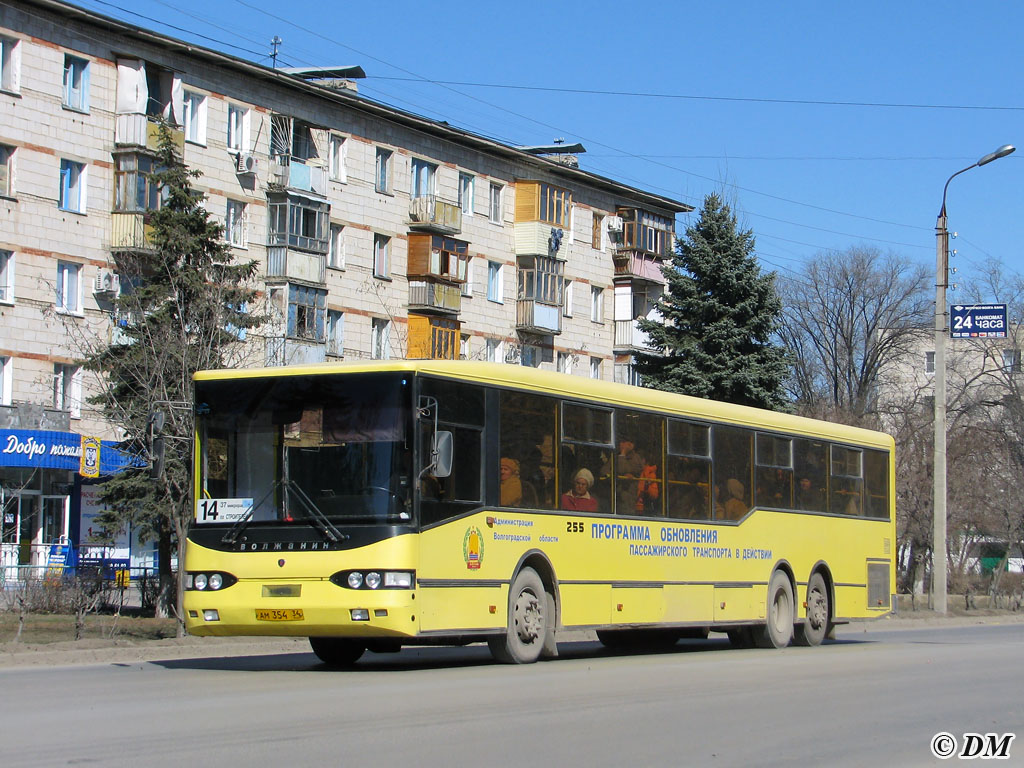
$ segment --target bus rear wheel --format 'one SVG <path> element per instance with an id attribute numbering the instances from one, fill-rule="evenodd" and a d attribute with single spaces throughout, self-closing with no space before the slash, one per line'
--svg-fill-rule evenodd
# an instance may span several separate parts
<path id="1" fill-rule="evenodd" d="M 783 648 L 789 645 L 793 635 L 794 627 L 794 602 L 792 586 L 787 575 L 782 570 L 777 570 L 773 574 L 769 584 L 767 595 L 766 615 L 767 621 L 763 629 L 756 638 L 758 646 L 764 648 Z"/>
<path id="2" fill-rule="evenodd" d="M 806 646 L 817 646 L 821 644 L 829 630 L 830 614 L 830 603 L 827 588 L 824 579 L 820 573 L 814 573 L 808 583 L 806 617 L 803 623 L 797 626 L 795 630 L 795 641 L 797 645 Z"/>
<path id="3" fill-rule="evenodd" d="M 348 667 L 353 665 L 364 653 L 366 649 L 365 645 L 357 641 L 346 638 L 322 637 L 310 637 L 309 641 L 313 651 L 322 662 L 331 667 Z"/>
<path id="4" fill-rule="evenodd" d="M 509 593 L 507 632 L 500 636 L 490 638 L 487 643 L 495 660 L 503 663 L 522 664 L 536 662 L 544 649 L 549 627 L 549 603 L 543 583 L 536 571 L 528 567 L 523 567 L 513 581 Z"/>

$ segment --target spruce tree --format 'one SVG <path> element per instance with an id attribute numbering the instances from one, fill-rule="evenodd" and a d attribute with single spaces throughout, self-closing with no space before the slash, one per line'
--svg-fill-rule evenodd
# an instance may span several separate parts
<path id="1" fill-rule="evenodd" d="M 95 349 L 83 360 L 86 368 L 97 373 L 100 389 L 90 400 L 122 431 L 125 446 L 149 466 L 116 474 L 101 486 L 100 496 L 108 511 L 99 521 L 109 531 L 130 525 L 150 540 L 157 540 L 160 587 L 157 599 L 157 615 L 169 615 L 173 607 L 180 606 L 180 589 L 176 590 L 170 565 L 176 542 L 180 547 L 193 512 L 191 500 L 193 416 L 191 386 L 195 371 L 226 366 L 232 354 L 242 348 L 245 331 L 264 323 L 263 316 L 247 311 L 258 295 L 251 282 L 257 271 L 256 261 L 234 264 L 220 224 L 211 219 L 191 181 L 201 174 L 187 168 L 179 157 L 169 129 L 161 125 L 157 169 L 148 181 L 159 190 L 159 206 L 147 215 L 146 247 L 112 254 L 121 282 L 121 293 L 114 301 L 115 334 L 113 344 Z M 165 453 L 162 472 L 152 472 L 154 417 L 162 413 L 161 435 Z"/>
<path id="2" fill-rule="evenodd" d="M 698 220 L 677 240 L 676 252 L 670 264 L 662 270 L 668 285 L 658 304 L 661 321 L 640 320 L 639 328 L 648 334 L 652 346 L 659 354 L 637 354 L 637 367 L 643 386 L 734 403 L 778 410 L 787 408 L 783 385 L 790 367 L 786 350 L 771 342 L 783 309 L 774 285 L 774 273 L 763 274 L 754 256 L 754 237 L 751 230 L 739 231 L 732 209 L 713 193 L 706 198 Z"/>

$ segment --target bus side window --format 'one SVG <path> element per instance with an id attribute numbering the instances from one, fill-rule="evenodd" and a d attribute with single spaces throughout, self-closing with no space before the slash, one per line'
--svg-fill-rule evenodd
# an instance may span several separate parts
<path id="1" fill-rule="evenodd" d="M 754 433 L 746 429 L 716 425 L 713 429 L 713 449 L 714 483 L 713 494 L 716 519 L 738 520 L 751 509 L 752 488 L 753 442 Z"/>
<path id="2" fill-rule="evenodd" d="M 863 514 L 863 501 L 862 497 L 863 481 L 862 451 L 835 445 L 831 445 L 831 490 L 829 511 L 835 514 L 843 514 L 857 516 Z"/>
<path id="3" fill-rule="evenodd" d="M 540 509 L 556 509 L 556 465 L 557 401 L 553 398 L 528 393 L 504 390 L 500 392 L 499 471 L 502 463 L 506 468 L 502 477 L 509 476 L 505 483 L 504 501 L 496 500 L 507 506 Z"/>
<path id="4" fill-rule="evenodd" d="M 886 452 L 867 449 L 864 453 L 865 504 L 865 516 L 880 519 L 889 519 L 889 456 Z"/>
<path id="5" fill-rule="evenodd" d="M 796 477 L 795 508 L 799 510 L 818 512 L 825 512 L 827 508 L 826 501 L 826 493 L 828 477 L 827 468 L 827 443 L 820 441 L 798 438 L 793 440 L 794 468 Z"/>

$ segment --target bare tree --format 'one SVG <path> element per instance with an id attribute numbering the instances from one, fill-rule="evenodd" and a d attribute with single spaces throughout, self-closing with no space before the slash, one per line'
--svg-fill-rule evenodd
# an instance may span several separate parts
<path id="1" fill-rule="evenodd" d="M 781 337 L 796 359 L 788 387 L 802 412 L 857 421 L 873 411 L 875 390 L 888 368 L 910 353 L 926 331 L 932 306 L 928 292 L 931 282 L 927 269 L 895 253 L 883 253 L 874 247 L 854 246 L 842 251 L 821 252 L 808 263 L 799 278 L 780 278 L 779 291 L 784 304 Z"/>

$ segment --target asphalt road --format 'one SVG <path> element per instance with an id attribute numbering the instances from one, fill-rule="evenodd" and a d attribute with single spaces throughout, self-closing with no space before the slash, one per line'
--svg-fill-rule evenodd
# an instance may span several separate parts
<path id="1" fill-rule="evenodd" d="M 286 766 L 541 766 L 938 765 L 929 748 L 934 734 L 946 730 L 962 743 L 966 732 L 1006 734 L 1024 730 L 1019 666 L 1024 653 L 1024 624 L 899 629 L 841 627 L 838 640 L 815 649 L 733 650 L 724 639 L 681 643 L 670 653 L 616 655 L 591 642 L 562 643 L 560 660 L 519 667 L 494 664 L 485 647 L 408 649 L 397 655 L 367 655 L 353 671 L 329 671 L 310 652 L 35 668 L 0 668 L 0 763 L 5 766 Z M 1024 740 L 1010 745 L 1010 764 L 1024 764 Z"/>

